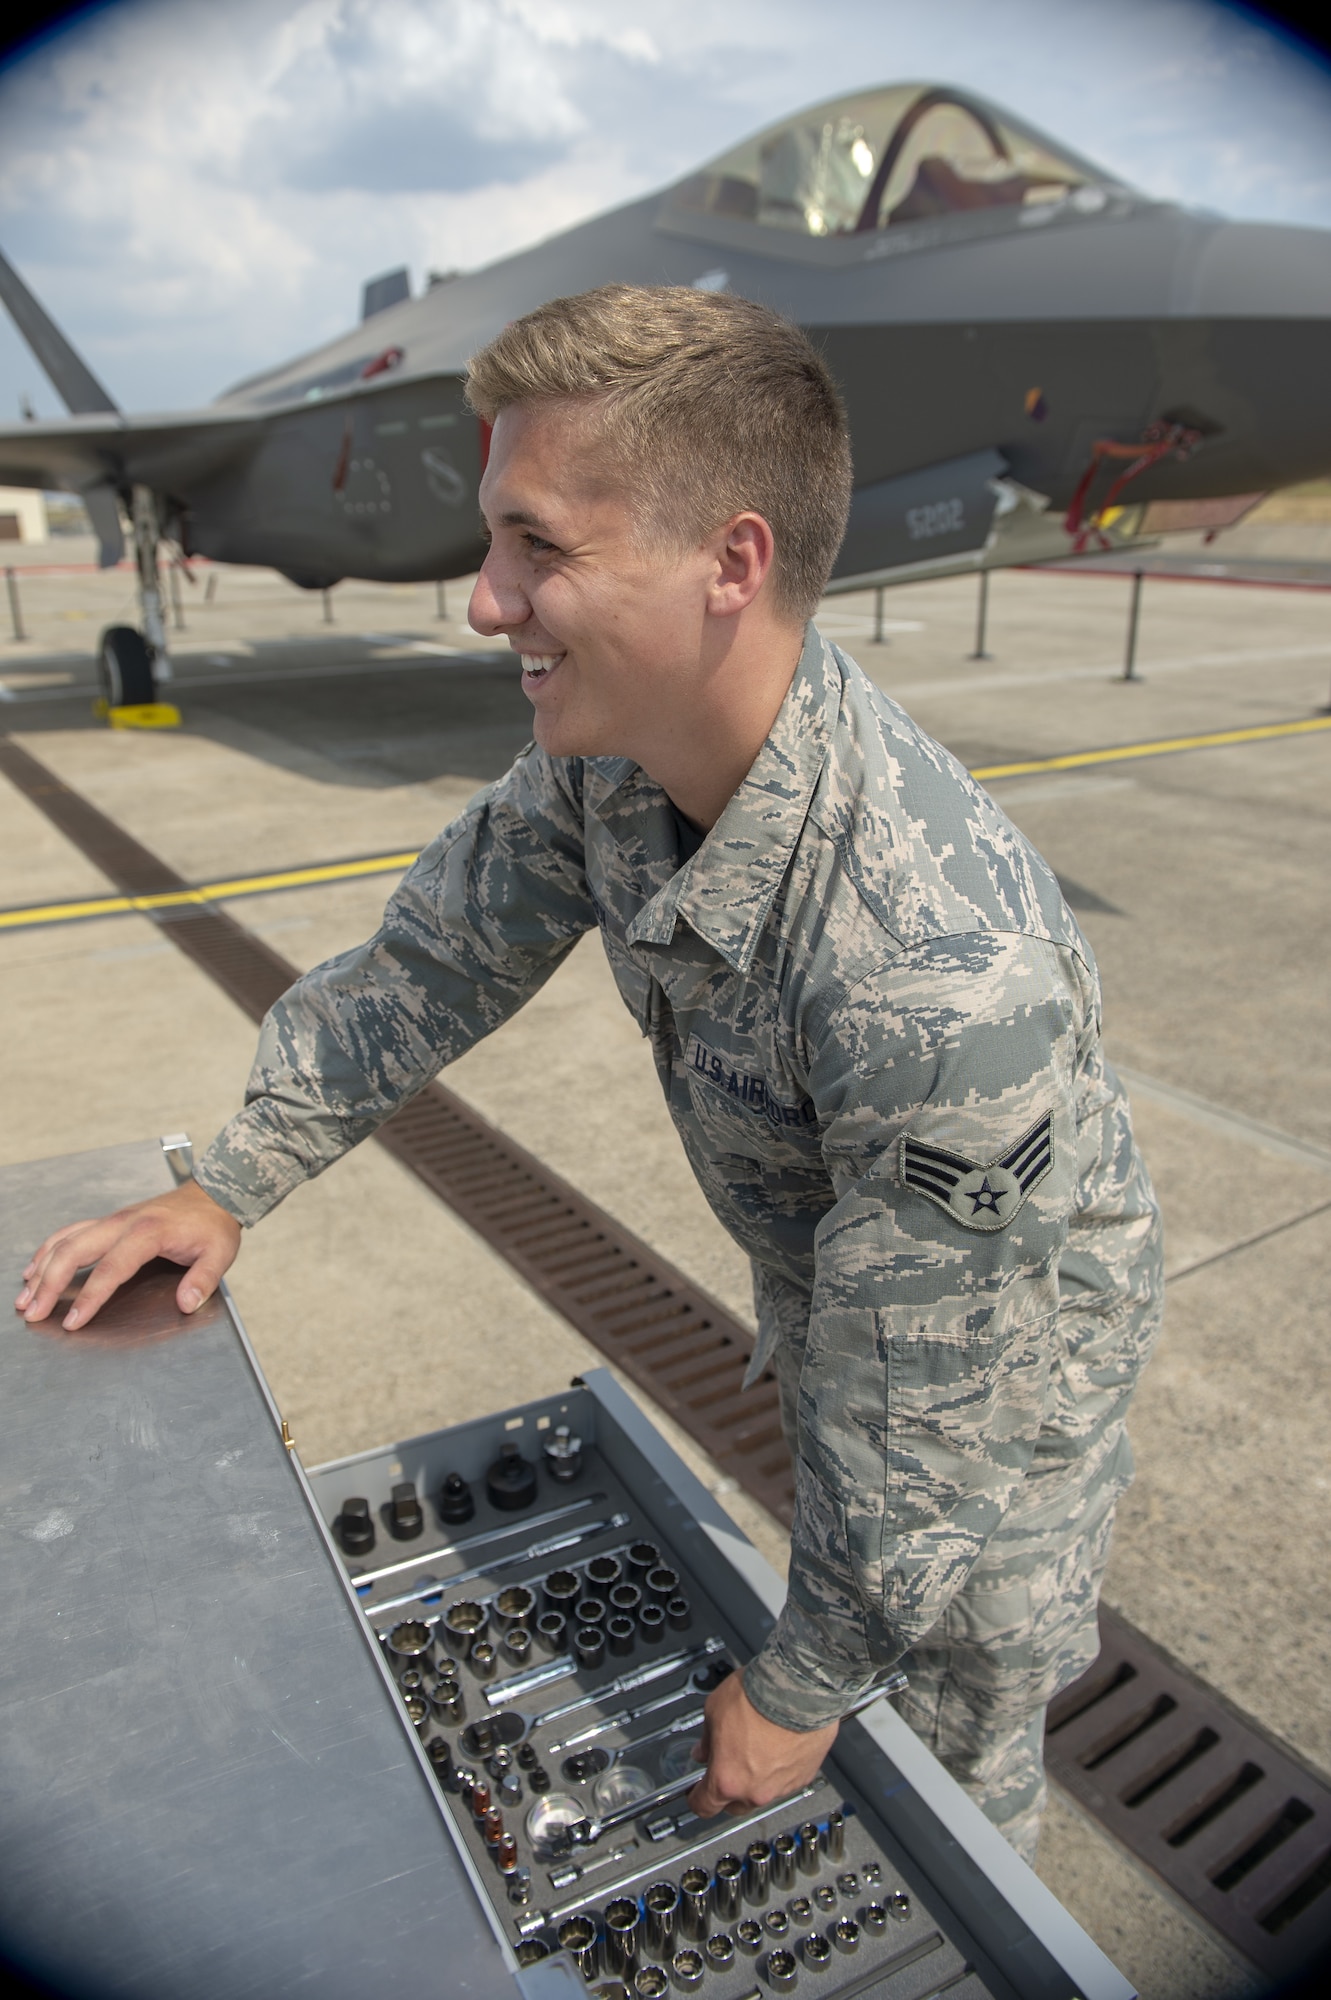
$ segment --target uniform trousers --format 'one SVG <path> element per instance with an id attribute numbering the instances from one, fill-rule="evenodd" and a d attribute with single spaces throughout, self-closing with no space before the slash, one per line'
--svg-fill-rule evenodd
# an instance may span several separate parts
<path id="1" fill-rule="evenodd" d="M 1026 1476 L 960 1589 L 932 1628 L 899 1662 L 910 1683 L 895 1705 L 909 1725 L 1023 1858 L 1033 1863 L 1047 1790 L 1043 1764 L 1044 1721 L 1049 1702 L 1091 1664 L 1099 1652 L 1097 1609 L 1118 1499 L 1131 1481 L 1134 1461 L 1121 1418 L 1083 1456 Z M 804 1346 L 784 1338 L 771 1356 L 781 1393 L 782 1425 L 793 1453 L 798 1450 L 797 1393 Z"/>

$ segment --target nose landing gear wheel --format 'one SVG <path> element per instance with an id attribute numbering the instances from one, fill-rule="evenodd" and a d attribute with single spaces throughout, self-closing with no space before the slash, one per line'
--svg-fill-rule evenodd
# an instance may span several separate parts
<path id="1" fill-rule="evenodd" d="M 98 660 L 99 679 L 105 700 L 110 708 L 152 704 L 157 700 L 152 656 L 141 632 L 130 626 L 113 626 L 105 629 L 102 635 Z"/>

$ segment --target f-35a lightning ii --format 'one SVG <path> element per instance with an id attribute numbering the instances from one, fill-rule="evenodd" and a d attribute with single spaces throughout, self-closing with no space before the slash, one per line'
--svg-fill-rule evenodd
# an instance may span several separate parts
<path id="1" fill-rule="evenodd" d="M 72 415 L 0 431 L 0 480 L 80 493 L 111 564 L 123 553 L 121 509 L 133 524 L 144 629 L 115 628 L 102 639 L 103 683 L 112 702 L 150 701 L 166 649 L 158 583 L 158 543 L 225 562 L 271 566 L 309 589 L 350 577 L 407 582 L 462 576 L 482 560 L 476 503 L 486 437 L 462 399 L 466 358 L 505 324 L 548 298 L 615 281 L 731 289 L 764 301 L 803 325 L 824 351 L 846 395 L 857 471 L 854 507 L 832 587 L 840 589 L 1065 556 L 1091 539 L 1117 543 L 1158 528 L 1224 524 L 1268 490 L 1331 470 L 1331 403 L 1324 386 L 1331 318 L 1331 231 L 1235 222 L 1148 198 L 995 105 L 946 85 L 898 84 L 824 102 L 766 129 L 673 186 L 412 299 L 405 270 L 367 284 L 360 326 L 332 344 L 238 384 L 203 410 L 126 417 L 2 259 L 0 293 Z"/>

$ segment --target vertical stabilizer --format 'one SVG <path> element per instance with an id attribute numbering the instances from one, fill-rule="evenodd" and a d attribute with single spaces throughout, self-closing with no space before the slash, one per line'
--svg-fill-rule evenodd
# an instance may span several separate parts
<path id="1" fill-rule="evenodd" d="M 0 253 L 0 295 L 18 329 L 71 415 L 118 412 L 118 407 L 4 257 Z"/>

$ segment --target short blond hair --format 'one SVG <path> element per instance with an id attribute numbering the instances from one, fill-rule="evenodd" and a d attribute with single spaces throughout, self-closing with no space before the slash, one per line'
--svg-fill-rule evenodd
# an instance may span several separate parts
<path id="1" fill-rule="evenodd" d="M 844 408 L 826 364 L 803 333 L 780 315 L 746 298 L 679 287 L 609 286 L 549 302 L 511 323 L 469 362 L 466 397 L 474 410 L 490 423 L 508 406 L 539 403 L 595 403 L 598 421 L 594 449 L 599 472 L 640 502 L 640 518 L 684 548 L 694 547 L 733 516 L 751 510 L 766 519 L 774 534 L 773 604 L 778 611 L 801 622 L 811 615 L 826 585 L 844 533 L 850 503 L 851 457 Z"/>

